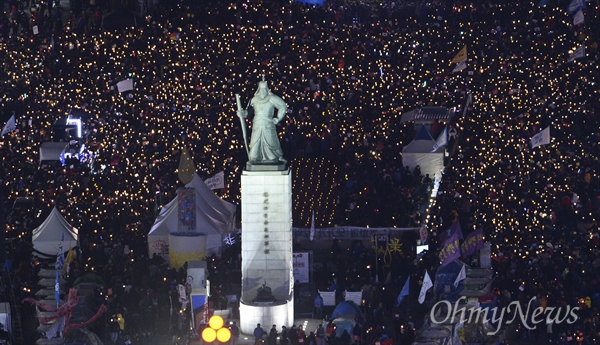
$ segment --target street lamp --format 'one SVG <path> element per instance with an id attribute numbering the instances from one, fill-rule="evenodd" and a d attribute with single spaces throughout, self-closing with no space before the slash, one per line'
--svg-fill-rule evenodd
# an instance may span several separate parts
<path id="1" fill-rule="evenodd" d="M 217 340 L 222 343 L 229 341 L 231 337 L 231 333 L 229 329 L 223 326 L 224 322 L 222 317 L 218 315 L 213 315 L 209 320 L 208 327 L 203 330 L 201 335 L 203 340 L 207 343 L 211 343 Z"/>

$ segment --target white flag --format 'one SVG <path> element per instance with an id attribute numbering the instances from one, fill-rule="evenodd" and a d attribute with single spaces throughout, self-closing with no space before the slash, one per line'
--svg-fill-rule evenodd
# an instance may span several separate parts
<path id="1" fill-rule="evenodd" d="M 568 62 L 571 62 L 575 60 L 576 59 L 581 58 L 585 56 L 585 48 L 584 44 L 581 44 L 569 57 Z"/>
<path id="2" fill-rule="evenodd" d="M 572 0 L 569 5 L 567 9 L 567 12 L 571 15 L 572 15 L 577 11 L 580 9 L 585 8 L 586 8 L 586 1 L 584 0 Z"/>
<path id="3" fill-rule="evenodd" d="M 459 72 L 467 68 L 466 60 L 463 61 L 459 62 L 455 67 L 452 72 L 454 73 Z"/>
<path id="4" fill-rule="evenodd" d="M 311 222 L 310 235 L 310 240 L 312 241 L 314 240 L 315 230 L 315 222 L 314 209 L 312 212 Z"/>
<path id="5" fill-rule="evenodd" d="M 430 152 L 434 152 L 437 151 L 438 148 L 446 146 L 448 142 L 448 138 L 447 127 L 445 127 L 441 134 L 438 137 L 432 148 L 432 151 Z"/>
<path id="6" fill-rule="evenodd" d="M 418 301 L 421 305 L 424 302 L 427 291 L 433 286 L 433 284 L 429 275 L 427 271 L 426 271 L 425 275 L 420 292 L 418 299 Z"/>
<path id="7" fill-rule="evenodd" d="M 15 115 L 12 115 L 3 128 L 1 133 L 0 136 L 2 136 L 6 134 L 16 130 L 16 126 Z"/>
<path id="8" fill-rule="evenodd" d="M 533 136 L 530 140 L 531 145 L 532 149 L 539 146 L 549 144 L 551 139 L 550 134 L 550 127 L 548 127 L 543 130 L 537 134 Z"/>
<path id="9" fill-rule="evenodd" d="M 117 83 L 117 88 L 119 93 L 120 93 L 133 90 L 134 86 L 133 85 L 133 79 L 125 79 L 127 80 L 123 80 Z"/>
<path id="10" fill-rule="evenodd" d="M 224 171 L 222 171 L 209 178 L 204 181 L 208 188 L 212 190 L 225 188 L 224 187 Z"/>
<path id="11" fill-rule="evenodd" d="M 575 25 L 576 26 L 584 23 L 584 15 L 581 9 L 580 9 L 574 14 L 573 25 Z"/>
<path id="12" fill-rule="evenodd" d="M 464 263 L 463 265 L 453 284 L 455 288 L 458 287 L 459 282 L 465 279 L 466 277 L 466 266 Z"/>

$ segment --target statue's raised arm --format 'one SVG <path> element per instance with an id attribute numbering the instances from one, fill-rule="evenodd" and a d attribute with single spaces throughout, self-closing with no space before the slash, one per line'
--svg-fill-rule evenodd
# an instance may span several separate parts
<path id="1" fill-rule="evenodd" d="M 276 129 L 276 125 L 283 120 L 286 115 L 287 109 L 286 103 L 279 97 L 270 92 L 266 81 L 263 80 L 258 83 L 258 88 L 254 96 L 250 102 L 250 107 L 253 107 L 254 116 L 252 122 L 252 129 L 248 155 L 249 161 L 249 165 L 284 165 L 288 162 L 284 159 Z M 248 115 L 245 111 L 243 115 Z"/>

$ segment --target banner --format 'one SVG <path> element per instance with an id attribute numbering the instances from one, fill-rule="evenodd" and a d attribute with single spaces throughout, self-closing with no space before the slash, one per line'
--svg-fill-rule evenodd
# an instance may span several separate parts
<path id="1" fill-rule="evenodd" d="M 530 140 L 531 146 L 532 149 L 537 147 L 543 145 L 549 144 L 551 140 L 550 133 L 550 128 L 548 127 L 543 130 L 537 134 L 533 136 Z"/>
<path id="2" fill-rule="evenodd" d="M 120 93 L 133 90 L 133 79 L 127 79 L 117 83 L 117 88 L 119 93 Z"/>
<path id="3" fill-rule="evenodd" d="M 297 253 L 293 253 L 293 271 L 294 281 L 297 281 L 301 283 L 310 283 L 309 266 L 309 252 L 299 252 Z"/>
<path id="4" fill-rule="evenodd" d="M 445 266 L 451 262 L 459 258 L 461 254 L 460 252 L 459 239 L 458 233 L 455 233 L 446 240 L 442 249 L 439 254 L 439 258 L 441 263 L 440 268 Z"/>
<path id="5" fill-rule="evenodd" d="M 347 291 L 347 289 L 344 293 L 345 299 L 345 301 L 350 301 L 354 302 L 357 306 L 361 306 L 362 304 L 362 291 Z"/>
<path id="6" fill-rule="evenodd" d="M 225 188 L 224 187 L 224 171 L 221 171 L 213 176 L 204 180 L 204 182 L 208 188 L 212 190 Z"/>
<path id="7" fill-rule="evenodd" d="M 483 232 L 482 228 L 480 228 L 468 235 L 464 241 L 460 246 L 463 258 L 473 254 L 477 250 L 481 249 L 484 245 Z"/>
<path id="8" fill-rule="evenodd" d="M 329 239 L 348 240 L 367 240 L 373 237 L 371 236 L 388 235 L 394 236 L 394 233 L 405 231 L 419 231 L 420 227 L 406 228 L 372 228 L 345 226 L 339 226 L 341 227 L 319 228 L 314 229 L 313 234 L 314 240 L 325 240 Z M 299 240 L 304 239 L 309 240 L 311 237 L 311 228 L 298 228 L 294 227 L 292 230 L 294 240 Z"/>
<path id="9" fill-rule="evenodd" d="M 318 292 L 321 296 L 323 299 L 323 305 L 326 306 L 335 306 L 336 304 L 335 291 L 321 291 L 319 290 Z"/>

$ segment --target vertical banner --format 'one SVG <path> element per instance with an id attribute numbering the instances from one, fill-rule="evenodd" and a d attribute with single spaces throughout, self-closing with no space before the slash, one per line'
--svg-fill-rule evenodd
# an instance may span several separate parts
<path id="1" fill-rule="evenodd" d="M 293 269 L 294 281 L 297 281 L 301 283 L 310 283 L 309 266 L 309 252 L 299 252 L 297 253 L 293 253 Z"/>
<path id="2" fill-rule="evenodd" d="M 204 319 L 204 321 L 208 320 L 207 313 L 208 310 L 207 305 L 207 296 L 204 294 L 197 294 L 191 293 L 191 301 L 194 318 L 194 323 L 197 329 Z"/>

